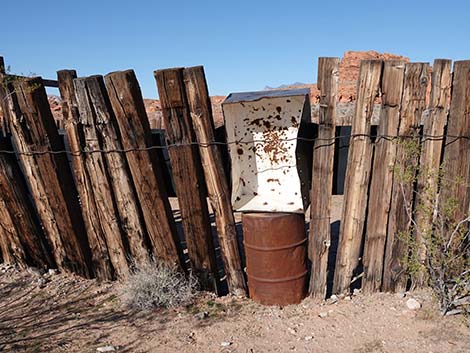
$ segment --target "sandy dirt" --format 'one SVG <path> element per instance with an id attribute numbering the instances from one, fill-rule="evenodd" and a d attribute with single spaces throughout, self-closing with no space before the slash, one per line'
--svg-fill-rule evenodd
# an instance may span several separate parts
<path id="1" fill-rule="evenodd" d="M 282 308 L 259 305 L 248 299 L 229 296 L 218 298 L 209 293 L 202 293 L 193 305 L 174 309 L 139 312 L 129 310 L 121 304 L 122 283 L 100 283 L 68 274 L 39 274 L 33 271 L 20 271 L 0 265 L 0 352 L 96 352 L 98 347 L 113 346 L 117 352 L 280 352 L 433 352 L 470 352 L 470 328 L 462 317 L 441 317 L 429 292 L 408 293 L 404 298 L 394 294 L 378 293 L 374 295 L 357 294 L 350 297 L 340 298 L 337 302 L 306 299 L 300 304 Z M 334 195 L 332 209 L 332 246 L 337 240 L 342 198 Z M 409 298 L 415 298 L 423 305 L 418 311 L 407 310 L 406 303 Z M 171 199 L 176 219 L 180 221 L 177 200 Z M 238 212 L 235 219 L 241 221 Z"/>
<path id="2" fill-rule="evenodd" d="M 470 331 L 461 317 L 440 317 L 429 292 L 408 293 L 404 299 L 395 294 L 379 293 L 371 296 L 360 294 L 340 299 L 335 303 L 318 301 L 308 298 L 299 305 L 284 307 L 269 307 L 259 305 L 248 299 L 231 297 L 216 298 L 209 294 L 202 294 L 192 306 L 166 310 L 161 309 L 147 312 L 133 312 L 123 307 L 120 300 L 120 283 L 99 284 L 94 280 L 85 280 L 71 275 L 59 274 L 38 276 L 34 273 L 2 268 L 0 274 L 0 352 L 95 352 L 98 347 L 111 345 L 119 352 L 375 352 L 470 352 Z M 422 305 L 421 309 L 413 311 L 407 309 L 406 300 L 415 297 Z M 207 318 L 198 319 L 199 313 L 208 312 Z"/>

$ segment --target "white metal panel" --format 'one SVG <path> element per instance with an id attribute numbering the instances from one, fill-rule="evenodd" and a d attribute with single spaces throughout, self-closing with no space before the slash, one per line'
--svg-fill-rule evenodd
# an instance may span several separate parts
<path id="1" fill-rule="evenodd" d="M 223 104 L 223 110 L 230 156 L 232 164 L 232 203 L 235 210 L 242 211 L 283 212 L 303 213 L 305 204 L 302 199 L 301 180 L 298 173 L 296 160 L 297 138 L 305 104 L 309 93 L 293 91 L 284 91 L 280 94 L 268 97 L 260 93 L 256 93 L 256 99 L 248 99 L 250 94 L 238 94 L 244 99 L 237 99 L 231 94 Z"/>

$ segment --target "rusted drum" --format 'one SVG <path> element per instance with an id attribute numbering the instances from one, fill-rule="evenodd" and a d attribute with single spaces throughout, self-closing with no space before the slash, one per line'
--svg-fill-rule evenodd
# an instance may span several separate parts
<path id="1" fill-rule="evenodd" d="M 251 298 L 260 303 L 270 305 L 285 305 L 298 303 L 307 295 L 307 253 L 304 214 L 278 213 L 249 213 L 242 216 L 243 229 L 249 292 Z"/>

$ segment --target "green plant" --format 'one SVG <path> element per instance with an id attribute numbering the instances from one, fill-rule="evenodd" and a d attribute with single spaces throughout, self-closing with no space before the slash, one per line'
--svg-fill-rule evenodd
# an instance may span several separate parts
<path id="1" fill-rule="evenodd" d="M 411 225 L 408 230 L 398 233 L 399 238 L 406 245 L 408 252 L 401 261 L 413 283 L 423 283 L 429 285 L 433 290 L 439 302 L 441 313 L 445 315 L 470 312 L 470 215 L 463 211 L 464 217 L 457 218 L 459 203 L 457 197 L 438 198 L 438 191 L 432 180 L 438 181 L 440 191 L 445 190 L 448 195 L 456 195 L 456 186 L 466 185 L 462 178 L 447 179 L 445 164 L 437 170 L 424 170 L 416 163 L 407 163 L 402 171 L 396 171 L 395 175 L 398 179 L 402 190 L 406 189 L 404 185 L 416 182 L 419 174 L 421 180 L 425 181 L 415 195 L 415 200 L 419 200 L 418 204 L 413 211 L 412 204 L 412 195 L 402 192 L 404 203 Z M 417 154 L 419 150 L 419 139 L 413 139 L 402 145 L 405 156 L 404 160 L 417 160 Z"/>

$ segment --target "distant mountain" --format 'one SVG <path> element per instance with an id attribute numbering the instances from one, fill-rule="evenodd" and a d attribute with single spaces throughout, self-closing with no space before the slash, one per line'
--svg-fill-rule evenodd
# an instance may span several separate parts
<path id="1" fill-rule="evenodd" d="M 296 83 L 288 84 L 283 84 L 277 87 L 275 87 L 265 86 L 264 90 L 271 90 L 284 89 L 288 89 L 293 87 L 297 87 L 297 88 L 306 86 L 310 86 L 310 84 L 308 84 L 300 82 L 294 82 Z"/>
<path id="2" fill-rule="evenodd" d="M 398 55 L 373 51 L 349 51 L 345 52 L 340 64 L 338 101 L 344 105 L 345 115 L 353 113 L 353 106 L 348 103 L 354 103 L 356 99 L 356 86 L 359 73 L 359 67 L 362 60 L 380 59 L 383 60 L 402 60 L 408 62 L 408 58 Z M 310 88 L 310 94 L 312 106 L 312 117 L 313 121 L 318 115 L 319 92 L 316 84 L 311 84 L 299 82 L 289 84 L 284 84 L 277 87 L 266 86 L 264 90 L 278 89 L 301 88 Z M 162 121 L 161 108 L 158 100 L 145 99 L 145 104 L 151 127 L 154 128 L 164 128 Z M 225 97 L 223 96 L 212 96 L 211 99 L 215 124 L 217 128 L 223 125 L 223 118 L 221 104 Z M 61 106 L 59 97 L 53 96 L 49 96 L 49 100 L 52 112 L 59 126 L 63 127 Z"/>

